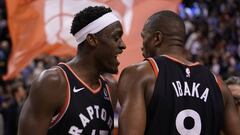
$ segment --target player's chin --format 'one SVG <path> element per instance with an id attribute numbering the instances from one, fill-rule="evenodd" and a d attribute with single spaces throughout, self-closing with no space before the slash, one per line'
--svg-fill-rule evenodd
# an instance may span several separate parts
<path id="1" fill-rule="evenodd" d="M 112 67 L 109 71 L 109 73 L 113 74 L 117 74 L 118 72 L 118 67 Z"/>
<path id="2" fill-rule="evenodd" d="M 117 60 L 119 59 L 114 59 L 114 61 L 109 65 L 111 65 L 111 69 L 110 67 L 112 74 L 117 74 L 118 72 L 118 68 L 120 64 L 121 63 Z"/>
<path id="3" fill-rule="evenodd" d="M 118 64 L 111 64 L 111 67 L 110 65 L 106 68 L 106 72 L 112 74 L 117 74 L 118 72 Z"/>

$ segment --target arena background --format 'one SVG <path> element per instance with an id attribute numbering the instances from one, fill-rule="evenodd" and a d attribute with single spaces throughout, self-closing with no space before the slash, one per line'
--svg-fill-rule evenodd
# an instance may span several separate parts
<path id="1" fill-rule="evenodd" d="M 240 55 L 240 0 L 188 0 L 184 1 L 176 0 L 0 0 L 0 95 L 0 135 L 15 135 L 17 130 L 17 125 L 18 115 L 33 79 L 43 70 L 55 65 L 59 62 L 69 60 L 76 52 L 76 43 L 69 32 L 73 15 L 80 10 L 91 5 L 101 5 L 110 6 L 121 20 L 124 28 L 124 34 L 123 38 L 127 46 L 126 50 L 120 57 L 121 64 L 120 71 L 128 65 L 138 62 L 142 60 L 141 52 L 142 40 L 140 36 L 140 32 L 145 21 L 148 16 L 157 11 L 168 9 L 177 12 L 184 19 L 187 33 L 186 44 L 185 48 L 189 51 L 189 58 L 193 61 L 199 61 L 207 67 L 220 78 L 224 79 L 234 75 L 239 75 L 240 69 L 240 65 L 239 61 Z M 119 106 L 115 114 L 116 119 L 120 108 Z M 16 98 L 23 99 L 16 103 Z M 117 127 L 117 120 L 114 125 Z"/>

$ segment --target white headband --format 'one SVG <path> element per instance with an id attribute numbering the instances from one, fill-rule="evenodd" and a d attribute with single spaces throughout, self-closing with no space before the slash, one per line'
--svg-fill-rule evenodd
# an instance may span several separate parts
<path id="1" fill-rule="evenodd" d="M 82 43 L 86 38 L 89 33 L 94 34 L 100 31 L 109 25 L 117 21 L 119 21 L 119 19 L 111 12 L 106 14 L 105 14 L 94 21 L 90 23 L 75 34 L 74 36 L 78 44 Z"/>

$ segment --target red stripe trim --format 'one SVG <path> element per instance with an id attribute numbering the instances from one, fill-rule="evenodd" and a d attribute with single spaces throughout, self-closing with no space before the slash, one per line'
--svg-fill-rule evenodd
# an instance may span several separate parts
<path id="1" fill-rule="evenodd" d="M 104 80 L 106 84 L 106 88 L 108 92 L 109 97 L 112 104 L 112 97 L 111 99 L 110 89 L 108 85 L 107 81 L 101 74 L 100 77 Z"/>
<path id="2" fill-rule="evenodd" d="M 218 85 L 220 89 L 221 91 L 222 89 L 222 80 L 213 73 L 211 74 L 213 74 Z"/>
<path id="3" fill-rule="evenodd" d="M 154 73 L 157 78 L 159 71 L 159 70 L 157 65 L 154 59 L 152 58 L 147 58 L 147 59 L 151 65 L 153 69 Z"/>
<path id="4" fill-rule="evenodd" d="M 65 78 L 67 83 L 66 96 L 63 107 L 61 108 L 59 113 L 56 115 L 58 117 L 52 121 L 49 128 L 51 128 L 57 124 L 61 119 L 64 115 L 68 108 L 70 101 L 70 97 L 71 99 L 70 94 L 70 85 L 69 81 L 65 72 L 62 68 L 57 66 L 63 73 L 64 74 L 64 78 Z"/>
<path id="5" fill-rule="evenodd" d="M 221 80 L 217 78 L 217 84 L 219 85 L 220 89 L 221 91 L 222 89 L 222 81 Z"/>
<path id="6" fill-rule="evenodd" d="M 107 81 L 101 74 L 100 76 L 106 83 Z"/>
<path id="7" fill-rule="evenodd" d="M 110 89 L 107 83 L 106 86 L 108 93 L 111 103 L 112 103 L 111 94 L 110 93 Z"/>
<path id="8" fill-rule="evenodd" d="M 183 65 L 189 66 L 192 67 L 190 66 L 195 66 L 200 64 L 201 63 L 197 62 L 190 64 L 189 65 L 182 62 L 177 59 L 174 58 L 168 55 L 160 55 L 166 57 L 174 61 Z"/>
<path id="9" fill-rule="evenodd" d="M 70 66 L 64 63 L 59 63 L 65 65 L 74 75 L 84 86 L 94 94 L 98 93 L 101 89 L 102 87 L 102 83 L 100 79 L 99 78 L 99 82 L 100 86 L 98 88 L 94 89 L 93 89 L 89 86 L 81 79 L 80 78 L 74 71 Z"/>

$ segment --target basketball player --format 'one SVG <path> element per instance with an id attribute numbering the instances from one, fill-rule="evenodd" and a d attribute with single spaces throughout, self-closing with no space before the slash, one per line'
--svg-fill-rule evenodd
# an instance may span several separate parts
<path id="1" fill-rule="evenodd" d="M 237 108 L 239 116 L 240 116 L 240 77 L 236 76 L 231 76 L 233 77 L 229 77 L 226 81 L 226 83 L 234 98 L 235 104 Z"/>
<path id="2" fill-rule="evenodd" d="M 202 65 L 188 61 L 184 52 L 185 27 L 182 19 L 176 14 L 170 11 L 162 11 L 154 14 L 147 20 L 141 33 L 143 40 L 143 55 L 146 59 L 145 61 L 138 64 L 127 67 L 121 74 L 118 86 L 118 92 L 120 103 L 122 107 L 120 115 L 119 126 L 119 134 L 122 135 L 219 135 L 221 128 L 228 134 L 235 135 L 240 135 L 239 121 L 232 97 L 227 88 L 224 84 L 218 84 L 214 76 L 207 68 Z"/>
<path id="3" fill-rule="evenodd" d="M 89 7 L 75 15 L 72 23 L 71 32 L 78 42 L 77 55 L 70 61 L 66 63 L 61 63 L 57 66 L 44 71 L 32 84 L 29 96 L 25 104 L 21 113 L 20 120 L 19 135 L 68 135 L 111 135 L 113 127 L 113 109 L 111 103 L 111 98 L 109 95 L 109 88 L 101 74 L 106 73 L 117 73 L 119 62 L 117 59 L 118 55 L 121 54 L 125 46 L 121 38 L 123 33 L 122 27 L 116 16 L 112 13 L 111 9 L 100 6 Z"/>

